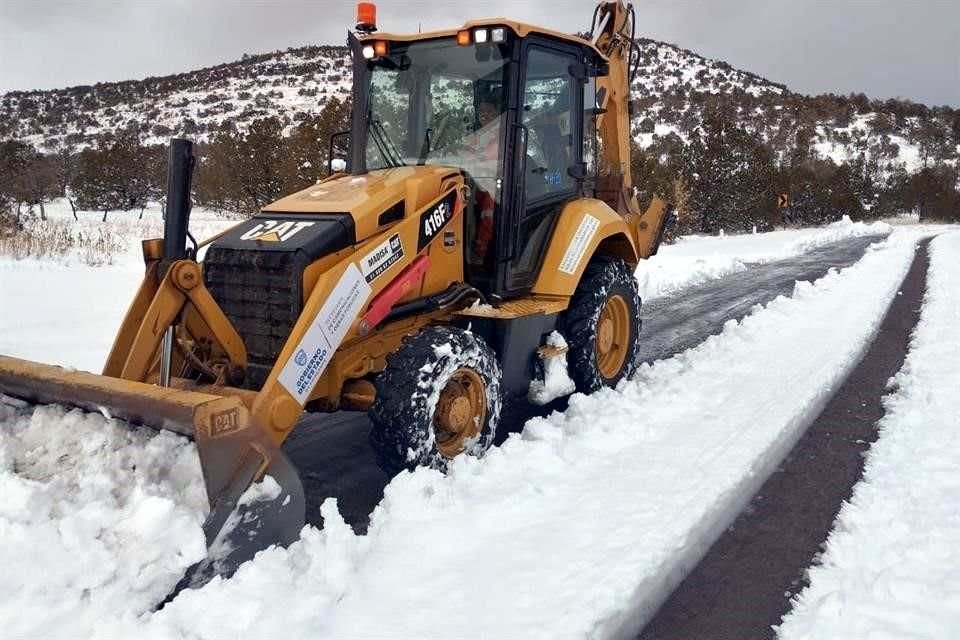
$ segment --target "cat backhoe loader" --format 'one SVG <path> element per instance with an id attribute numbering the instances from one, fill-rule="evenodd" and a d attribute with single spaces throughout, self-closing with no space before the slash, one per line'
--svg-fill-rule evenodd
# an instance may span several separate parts
<path id="1" fill-rule="evenodd" d="M 492 443 L 503 401 L 525 393 L 547 359 L 564 355 L 577 390 L 588 392 L 615 384 L 633 371 L 640 326 L 640 301 L 633 272 L 638 262 L 656 252 L 669 208 L 658 199 L 641 212 L 631 181 L 629 99 L 634 18 L 632 9 L 619 0 L 598 4 L 588 40 L 500 18 L 470 21 L 461 28 L 408 35 L 378 33 L 372 5 L 361 2 L 356 32 L 348 38 L 353 54 L 353 106 L 346 169 L 280 200 L 210 241 L 198 244 L 188 233 L 193 146 L 188 140 L 171 141 L 164 238 L 143 241 L 145 273 L 100 375 L 0 356 L 0 392 L 35 403 L 64 403 L 191 437 L 196 443 L 211 510 L 204 526 L 210 555 L 186 577 L 183 586 L 197 585 L 216 573 L 228 574 L 262 547 L 295 541 L 304 523 L 304 494 L 298 475 L 279 447 L 305 411 L 368 410 L 373 427 L 370 439 L 382 467 L 391 473 L 420 465 L 440 466 L 457 455 L 481 455 Z M 546 341 L 554 330 L 565 338 L 566 348 Z"/>

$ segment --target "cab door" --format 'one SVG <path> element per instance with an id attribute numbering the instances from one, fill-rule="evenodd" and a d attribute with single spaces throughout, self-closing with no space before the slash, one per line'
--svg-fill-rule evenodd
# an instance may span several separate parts
<path id="1" fill-rule="evenodd" d="M 524 41 L 521 51 L 516 124 L 513 128 L 513 163 L 509 228 L 500 228 L 507 242 L 509 259 L 502 263 L 501 274 L 505 298 L 528 292 L 538 274 L 547 245 L 560 212 L 566 203 L 580 195 L 582 189 L 583 145 L 583 74 L 576 71 L 583 68 L 582 53 L 578 48 L 539 38 L 531 37 Z"/>

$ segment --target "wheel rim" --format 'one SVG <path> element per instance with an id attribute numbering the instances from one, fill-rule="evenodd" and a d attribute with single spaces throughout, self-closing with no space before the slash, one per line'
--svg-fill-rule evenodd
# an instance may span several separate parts
<path id="1" fill-rule="evenodd" d="M 444 457 L 451 458 L 463 452 L 468 442 L 479 434 L 486 419 L 487 403 L 485 386 L 481 377 L 473 369 L 462 368 L 455 371 L 440 394 L 434 417 L 434 429 L 437 448 Z"/>
<path id="2" fill-rule="evenodd" d="M 597 367 L 601 375 L 608 380 L 615 378 L 621 371 L 626 359 L 630 336 L 629 307 L 626 301 L 620 294 L 609 297 L 599 315 L 596 332 L 596 343 L 595 347 Z"/>

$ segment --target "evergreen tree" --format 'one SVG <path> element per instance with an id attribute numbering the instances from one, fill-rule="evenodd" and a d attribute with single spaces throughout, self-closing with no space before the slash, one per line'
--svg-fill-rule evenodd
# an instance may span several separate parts
<path id="1" fill-rule="evenodd" d="M 39 206 L 41 219 L 46 221 L 45 203 L 57 195 L 56 171 L 53 158 L 44 155 L 31 147 L 24 153 L 23 160 L 20 170 L 14 181 L 15 188 L 18 192 L 18 199 L 32 207 Z"/>
<path id="2" fill-rule="evenodd" d="M 721 102 L 711 107 L 701 131 L 692 138 L 683 175 L 690 187 L 690 207 L 699 214 L 699 232 L 716 233 L 722 229 L 749 231 L 755 226 L 759 229 L 768 229 L 773 227 L 775 196 L 773 192 L 775 169 L 771 151 L 758 137 L 735 125 L 735 114 L 728 104 Z"/>
<path id="3" fill-rule="evenodd" d="M 15 140 L 7 140 L 0 143 L 0 213 L 13 216 L 14 212 L 19 222 L 21 207 L 24 201 L 24 193 L 20 187 L 21 177 L 27 165 L 29 156 L 33 150 L 29 145 Z"/>

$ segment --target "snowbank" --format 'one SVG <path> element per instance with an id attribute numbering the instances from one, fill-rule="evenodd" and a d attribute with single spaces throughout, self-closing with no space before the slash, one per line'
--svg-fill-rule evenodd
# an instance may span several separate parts
<path id="1" fill-rule="evenodd" d="M 905 364 L 892 382 L 896 389 L 885 399 L 886 414 L 880 423 L 880 439 L 869 449 L 864 476 L 840 511 L 820 565 L 810 568 L 810 586 L 800 593 L 778 632 L 784 640 L 833 637 L 854 638 L 950 638 L 960 633 L 960 512 L 957 507 L 960 490 L 960 258 L 960 232 L 940 236 L 931 243 L 931 263 L 924 303 Z"/>
<path id="2" fill-rule="evenodd" d="M 208 507 L 195 448 L 186 438 L 145 429 L 133 429 L 95 414 L 53 406 L 16 408 L 0 403 L 0 567 L 4 567 L 0 588 L 0 613 L 4 637 L 69 637 L 89 633 L 104 616 L 139 614 L 152 608 L 176 583 L 185 568 L 205 555 L 205 544 L 201 524 Z"/>
<path id="3" fill-rule="evenodd" d="M 644 301 L 671 294 L 685 287 L 749 269 L 749 263 L 763 263 L 799 255 L 821 246 L 850 237 L 890 233 L 892 226 L 881 222 L 871 223 L 853 222 L 845 215 L 842 220 L 820 228 L 795 229 L 753 234 L 710 236 L 683 236 L 675 244 L 662 246 L 656 255 L 640 264 L 636 272 L 640 288 L 640 295 Z"/>
<path id="4" fill-rule="evenodd" d="M 588 637 L 633 634 L 750 498 L 862 353 L 912 259 L 915 234 L 901 231 L 871 251 L 857 265 L 812 284 L 799 282 L 793 299 L 780 298 L 680 356 L 642 368 L 634 381 L 589 396 L 575 395 L 567 412 L 536 420 L 482 460 L 458 459 L 447 477 L 428 469 L 401 474 L 389 485 L 365 536 L 356 536 L 340 518 L 331 499 L 324 504 L 325 530 L 305 529 L 301 542 L 261 554 L 231 578 L 182 595 L 156 615 L 102 623 L 96 630 L 103 635 L 195 636 L 386 637 Z M 818 349 L 797 349 L 796 344 L 817 344 Z"/>

